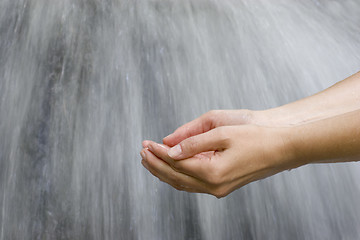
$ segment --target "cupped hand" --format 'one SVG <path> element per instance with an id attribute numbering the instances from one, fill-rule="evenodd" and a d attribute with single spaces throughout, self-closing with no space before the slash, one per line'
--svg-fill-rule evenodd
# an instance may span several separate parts
<path id="1" fill-rule="evenodd" d="M 199 134 L 204 133 L 212 129 L 222 126 L 238 125 L 249 124 L 255 124 L 260 117 L 258 113 L 259 112 L 243 109 L 239 110 L 213 110 L 208 112 L 204 114 L 198 118 L 180 127 L 173 133 L 163 139 L 164 144 L 171 147 L 174 146 L 185 139 Z"/>
<path id="2" fill-rule="evenodd" d="M 150 141 L 146 141 L 142 144 L 147 147 L 141 151 L 143 165 L 147 169 L 155 176 L 179 190 L 211 194 L 219 198 L 227 195 L 233 191 L 251 182 L 270 176 L 287 169 L 295 167 L 296 163 L 292 162 L 288 144 L 286 140 L 286 132 L 285 128 L 274 128 L 251 125 L 241 125 L 239 126 L 229 126 L 217 127 L 199 134 L 186 138 L 172 148 Z"/>

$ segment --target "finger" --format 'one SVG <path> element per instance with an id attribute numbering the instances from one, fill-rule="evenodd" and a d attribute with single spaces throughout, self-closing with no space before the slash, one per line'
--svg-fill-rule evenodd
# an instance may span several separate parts
<path id="1" fill-rule="evenodd" d="M 178 174 L 175 172 L 172 173 L 174 177 L 169 177 L 169 172 L 170 174 L 172 169 L 159 159 L 156 159 L 156 156 L 152 155 L 151 152 L 145 150 L 144 153 L 145 157 L 142 162 L 143 166 L 148 170 L 156 177 L 161 181 L 167 183 L 172 186 L 177 190 L 190 192 L 205 193 L 204 191 L 199 188 L 195 188 L 191 186 L 193 181 L 196 185 L 196 180 L 192 181 L 192 179 L 189 179 L 185 174 L 184 179 L 181 175 L 177 176 L 174 176 Z M 173 179 L 177 177 L 179 177 L 179 179 L 183 179 L 183 181 L 179 181 L 175 179 Z M 158 161 L 157 164 L 154 164 L 154 161 Z"/>
<path id="2" fill-rule="evenodd" d="M 224 127 L 220 127 L 204 133 L 199 135 L 193 136 L 184 140 L 177 145 L 171 148 L 168 152 L 169 157 L 173 159 L 178 160 L 189 158 L 203 152 L 214 151 L 221 151 L 228 147 L 229 143 L 229 136 L 227 136 Z"/>
<path id="3" fill-rule="evenodd" d="M 142 143 L 143 148 L 148 148 L 148 146 L 151 141 L 147 140 L 144 140 Z"/>
<path id="4" fill-rule="evenodd" d="M 190 176 L 185 175 L 185 174 L 174 171 L 167 163 L 158 158 L 148 150 L 142 150 L 145 156 L 143 165 L 155 176 L 158 177 L 161 181 L 165 182 L 178 189 L 191 192 L 205 192 L 203 184 L 198 180 Z"/>
<path id="5" fill-rule="evenodd" d="M 209 112 L 205 114 L 204 114 L 198 118 L 180 127 L 173 133 L 169 135 L 163 139 L 163 143 L 171 147 L 172 147 L 179 143 L 185 139 L 194 136 L 208 131 L 215 127 L 214 120 L 213 122 L 214 116 L 213 112 Z"/>
<path id="6" fill-rule="evenodd" d="M 150 151 L 151 152 L 157 157 L 162 160 L 169 164 L 171 167 L 174 163 L 174 160 L 170 158 L 168 154 L 167 154 L 170 148 L 171 147 L 169 147 L 165 145 L 156 143 L 152 141 L 148 141 L 147 146 Z"/>
<path id="7" fill-rule="evenodd" d="M 168 153 L 169 147 L 164 145 L 153 142 L 149 142 L 148 148 L 155 156 L 169 164 L 172 169 L 178 172 L 180 172 L 198 179 L 204 180 L 208 176 L 210 167 L 211 168 L 210 164 L 212 164 L 211 160 L 215 157 L 215 152 L 209 152 L 199 155 L 195 156 L 195 157 L 179 161 L 174 160 L 169 157 Z"/>
<path id="8" fill-rule="evenodd" d="M 182 185 L 180 185 L 176 183 L 171 182 L 167 182 L 165 178 L 161 176 L 158 172 L 151 167 L 147 162 L 143 160 L 142 163 L 142 164 L 151 174 L 159 179 L 159 180 L 168 184 L 177 190 L 181 191 L 185 191 L 195 193 L 201 193 L 201 191 L 194 189 L 193 188 Z"/>

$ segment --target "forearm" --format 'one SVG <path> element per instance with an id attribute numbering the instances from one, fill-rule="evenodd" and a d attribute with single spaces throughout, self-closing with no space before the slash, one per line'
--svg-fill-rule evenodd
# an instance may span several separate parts
<path id="1" fill-rule="evenodd" d="M 352 112 L 343 114 L 338 116 L 297 126 L 290 127 L 286 129 L 287 133 L 286 137 L 287 147 L 290 151 L 291 160 L 294 167 L 311 163 L 322 163 L 356 161 L 360 161 L 360 109 Z"/>
<path id="2" fill-rule="evenodd" d="M 325 90 L 314 95 L 280 107 L 258 112 L 257 114 L 261 116 L 262 121 L 266 121 L 274 125 L 295 125 L 302 124 L 331 117 L 360 109 L 360 72 L 357 73 Z"/>

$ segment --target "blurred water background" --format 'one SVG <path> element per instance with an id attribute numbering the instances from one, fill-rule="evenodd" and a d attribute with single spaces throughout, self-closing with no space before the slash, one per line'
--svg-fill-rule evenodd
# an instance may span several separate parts
<path id="1" fill-rule="evenodd" d="M 207 195 L 178 192 L 150 175 L 140 164 L 141 140 L 146 139 L 160 140 L 180 125 L 212 109 L 232 109 L 236 108 L 263 109 L 280 105 L 313 94 L 358 71 L 360 67 L 360 2 L 356 0 L 79 0 L 0 0 L 0 239 L 255 239 L 358 239 L 360 235 L 360 168 L 358 164 L 312 165 L 278 175 L 249 185 L 220 200 Z"/>

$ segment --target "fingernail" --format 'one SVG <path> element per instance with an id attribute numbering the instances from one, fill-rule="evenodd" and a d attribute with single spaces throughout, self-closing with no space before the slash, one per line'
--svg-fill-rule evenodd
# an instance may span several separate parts
<path id="1" fill-rule="evenodd" d="M 144 158 L 145 160 L 146 156 L 144 151 L 141 151 L 140 154 L 143 160 Z"/>
<path id="2" fill-rule="evenodd" d="M 181 147 L 179 144 L 169 150 L 168 153 L 168 154 L 171 158 L 175 158 L 179 156 L 180 154 L 181 156 L 182 151 Z"/>

